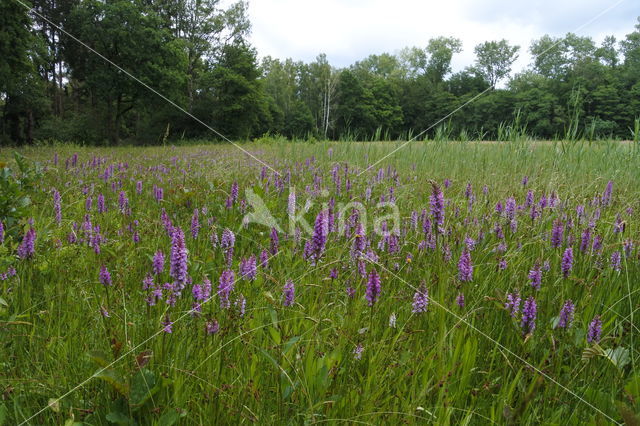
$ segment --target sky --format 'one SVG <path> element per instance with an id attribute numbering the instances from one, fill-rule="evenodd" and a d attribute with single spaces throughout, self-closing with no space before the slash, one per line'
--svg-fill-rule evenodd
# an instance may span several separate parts
<path id="1" fill-rule="evenodd" d="M 281 59 L 290 58 L 311 63 L 319 53 L 326 53 L 330 63 L 337 67 L 345 67 L 372 54 L 395 53 L 407 46 L 424 47 L 430 38 L 445 36 L 460 38 L 463 43 L 463 52 L 453 56 L 452 67 L 455 73 L 474 62 L 474 46 L 484 41 L 506 39 L 512 44 L 521 46 L 519 60 L 513 65 L 514 72 L 524 69 L 532 62 L 528 50 L 532 41 L 544 35 L 562 36 L 569 32 L 591 37 L 599 43 L 606 35 L 614 35 L 619 40 L 632 31 L 640 13 L 640 1 L 635 0 L 364 0 L 249 0 L 249 15 L 252 25 L 251 41 L 261 58 L 268 55 Z"/>

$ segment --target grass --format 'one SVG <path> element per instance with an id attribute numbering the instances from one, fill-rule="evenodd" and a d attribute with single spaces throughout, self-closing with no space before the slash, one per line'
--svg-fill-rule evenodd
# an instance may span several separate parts
<path id="1" fill-rule="evenodd" d="M 638 245 L 640 158 L 635 145 L 610 142 L 450 142 L 445 139 L 431 142 L 413 142 L 366 173 L 361 172 L 403 143 L 353 143 L 264 141 L 243 146 L 279 172 L 279 176 L 262 166 L 227 144 L 157 148 L 89 148 L 65 146 L 20 150 L 25 156 L 46 166 L 30 213 L 38 236 L 33 259 L 18 260 L 14 253 L 28 224 L 12 230 L 0 249 L 0 272 L 14 265 L 18 276 L 0 282 L 0 424 L 59 424 L 71 420 L 88 424 L 222 424 L 409 423 L 466 424 L 576 424 L 629 421 L 640 409 L 637 309 L 640 303 L 638 252 L 623 257 L 620 272 L 610 266 L 611 253 L 622 252 L 625 240 Z M 269 228 L 259 225 L 241 226 L 245 210 L 241 202 L 225 207 L 233 182 L 239 183 L 241 201 L 248 187 L 261 196 L 277 220 L 285 224 L 289 186 L 296 188 L 298 209 L 309 199 L 313 205 L 304 217 L 310 224 L 327 201 L 361 201 L 367 208 L 367 236 L 379 259 L 364 266 L 381 274 L 382 296 L 372 308 L 365 299 L 366 282 L 350 255 L 354 237 L 330 233 L 326 250 L 317 265 L 302 258 L 304 241 L 281 233 L 279 250 L 253 281 L 238 279 L 231 295 L 231 309 L 221 309 L 215 291 L 226 264 L 225 253 L 210 240 L 228 227 L 236 234 L 233 267 L 238 278 L 238 261 L 270 248 Z M 174 224 L 185 230 L 190 274 L 195 285 L 211 279 L 214 297 L 202 306 L 202 315 L 193 316 L 190 285 L 174 305 L 147 306 L 141 281 L 151 272 L 152 254 L 161 249 L 169 259 L 171 241 L 160 219 L 163 207 Z M 430 180 L 440 183 L 447 203 L 444 235 L 438 235 L 435 249 L 420 249 L 422 225 L 412 226 L 411 215 L 429 208 Z M 402 219 L 398 252 L 378 248 L 381 238 L 372 232 L 373 220 L 387 212 L 375 208 L 382 195 L 388 201 L 391 187 Z M 517 231 L 494 206 L 512 196 L 520 206 L 531 189 L 536 199 L 556 193 L 560 202 L 531 221 L 528 208 L 517 211 Z M 513 319 L 504 307 L 506 294 L 516 291 L 537 301 L 538 315 L 534 333 L 523 333 L 519 316 Z M 91 220 L 106 238 L 98 255 L 87 244 L 69 243 L 68 234 L 85 220 L 87 194 L 93 197 Z M 456 266 L 467 235 L 478 241 L 471 254 L 474 270 L 472 282 L 460 282 Z M 603 237 L 603 250 L 580 252 L 580 236 L 599 210 L 593 233 Z M 567 298 L 577 305 L 573 326 L 567 330 L 553 327 Z M 431 299 L 426 313 L 412 313 L 413 293 L 424 284 Z M 539 291 L 532 289 L 527 276 L 536 263 L 550 262 Z M 562 248 L 551 248 L 549 238 L 553 222 L 560 219 L 567 227 Z M 603 319 L 602 340 L 596 345 L 585 341 L 589 324 L 597 314 Z M 563 250 L 572 245 L 576 257 L 568 279 L 559 271 Z M 288 278 L 296 284 L 295 305 L 282 306 L 283 285 Z M 62 223 L 55 223 L 51 188 L 62 194 Z M 594 204 L 610 180 L 615 183 L 611 205 Z M 200 209 L 201 231 L 195 240 L 188 231 L 194 209 Z M 98 280 L 102 264 L 110 270 L 113 285 L 105 288 Z M 101 214 L 94 210 L 97 194 L 104 193 L 109 210 Z M 119 191 L 128 194 L 130 215 L 118 209 Z M 217 320 L 221 329 L 207 336 L 204 322 Z M 469 182 L 476 197 L 471 209 L 464 192 Z M 153 196 L 153 185 L 164 187 L 164 200 L 159 202 Z M 504 229 L 506 252 L 494 230 L 497 223 Z M 623 233 L 613 233 L 618 215 L 627 224 Z M 167 315 L 173 323 L 172 334 L 161 332 Z M 245 314 L 234 303 L 241 294 L 246 300 Z M 158 284 L 171 281 L 166 264 Z M 78 165 L 65 167 L 65 161 L 78 153 Z M 576 216 L 576 206 L 585 205 L 585 217 Z M 459 294 L 464 293 L 465 307 L 455 304 Z M 143 193 L 136 194 L 136 181 L 143 181 Z M 105 180 L 104 171 L 113 164 L 112 176 Z M 360 360 L 353 353 L 358 346 L 363 348 Z M 389 325 L 391 314 L 396 316 L 395 328 Z M 338 194 L 332 173 L 340 179 Z M 505 259 L 508 265 L 503 271 L 497 266 Z M 100 314 L 101 306 L 109 312 L 107 319 Z"/>

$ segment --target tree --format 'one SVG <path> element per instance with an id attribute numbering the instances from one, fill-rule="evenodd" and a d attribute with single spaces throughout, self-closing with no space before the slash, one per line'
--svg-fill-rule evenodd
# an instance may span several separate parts
<path id="1" fill-rule="evenodd" d="M 268 117 L 269 111 L 257 64 L 255 50 L 242 43 L 228 44 L 223 47 L 219 61 L 211 65 L 211 69 L 204 78 L 204 85 L 208 88 L 204 101 L 206 110 L 210 105 L 214 125 L 222 134 L 229 138 L 244 139 L 257 135 L 261 129 L 261 122 L 269 121 Z"/>
<path id="2" fill-rule="evenodd" d="M 2 136 L 8 136 L 14 142 L 31 142 L 36 119 L 47 112 L 47 104 L 44 95 L 44 89 L 37 72 L 37 64 L 41 63 L 40 56 L 42 49 L 42 40 L 31 31 L 31 22 L 25 8 L 16 2 L 9 1 L 0 3 L 0 99 L 4 100 L 2 123 Z"/>
<path id="3" fill-rule="evenodd" d="M 157 14 L 138 3 L 125 0 L 114 0 L 107 2 L 88 0 L 79 4 L 70 15 L 67 25 L 71 33 L 134 76 L 180 104 L 184 104 L 184 92 L 186 60 L 182 44 L 171 36 L 170 32 L 163 28 Z M 65 58 L 70 67 L 72 79 L 82 83 L 77 86 L 84 88 L 90 104 L 96 106 L 98 114 L 103 118 L 105 134 L 112 144 L 117 144 L 125 127 L 127 115 L 135 108 L 139 111 L 157 109 L 159 105 L 165 106 L 166 102 L 127 75 L 72 40 L 66 40 L 64 47 Z"/>
<path id="4" fill-rule="evenodd" d="M 536 72 L 548 78 L 562 79 L 565 76 L 568 65 L 566 54 L 566 46 L 562 43 L 562 39 L 558 38 L 554 38 L 548 35 L 544 35 L 540 39 L 533 41 L 530 50 L 534 60 L 533 67 Z"/>
<path id="5" fill-rule="evenodd" d="M 451 62 L 453 54 L 462 52 L 462 43 L 460 39 L 449 37 L 439 37 L 434 39 L 430 39 L 425 50 L 428 55 L 428 59 L 426 65 L 426 72 L 433 84 L 437 84 L 443 81 L 446 76 L 451 72 Z"/>
<path id="6" fill-rule="evenodd" d="M 491 41 L 480 44 L 475 47 L 476 61 L 476 67 L 478 71 L 487 81 L 491 87 L 495 87 L 496 83 L 510 73 L 512 65 L 518 57 L 519 46 L 510 46 L 505 39 L 498 41 Z"/>
<path id="7" fill-rule="evenodd" d="M 425 49 L 416 47 L 406 48 L 402 49 L 399 54 L 399 66 L 406 78 L 415 78 L 421 75 L 427 75 L 432 84 L 437 84 L 443 81 L 446 76 L 451 72 L 451 62 L 453 54 L 462 52 L 462 43 L 459 39 L 448 37 L 437 37 L 439 38 L 430 39 Z"/>

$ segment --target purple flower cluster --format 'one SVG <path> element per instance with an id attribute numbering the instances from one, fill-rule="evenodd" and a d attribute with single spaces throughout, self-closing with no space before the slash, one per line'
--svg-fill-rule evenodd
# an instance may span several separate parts
<path id="1" fill-rule="evenodd" d="M 460 257 L 458 264 L 458 277 L 460 281 L 464 282 L 468 282 L 473 280 L 473 267 L 469 250 L 464 249 Z"/>
<path id="2" fill-rule="evenodd" d="M 429 300 L 428 292 L 427 288 L 423 286 L 415 292 L 412 305 L 412 313 L 422 313 L 427 311 Z"/>
<path id="3" fill-rule="evenodd" d="M 61 196 L 58 190 L 54 188 L 53 191 L 53 204 L 55 216 L 56 224 L 60 224 L 62 220 L 61 205 Z"/>
<path id="4" fill-rule="evenodd" d="M 528 277 L 530 280 L 530 284 L 534 289 L 539 290 L 541 286 L 542 273 L 540 264 L 536 263 L 534 267 L 529 273 Z"/>
<path id="5" fill-rule="evenodd" d="M 441 228 L 444 224 L 445 216 L 445 208 L 444 197 L 443 193 L 440 188 L 437 184 L 432 182 L 432 192 L 430 196 L 430 213 L 433 218 L 437 228 Z"/>
<path id="6" fill-rule="evenodd" d="M 218 294 L 220 301 L 220 305 L 221 309 L 227 309 L 230 307 L 229 296 L 233 290 L 235 285 L 235 281 L 234 272 L 228 268 L 227 270 L 223 271 L 220 277 L 219 281 Z"/>
<path id="7" fill-rule="evenodd" d="M 33 257 L 35 254 L 35 247 L 36 233 L 34 228 L 31 226 L 24 236 L 22 241 L 17 250 L 18 258 L 25 259 Z"/>
<path id="8" fill-rule="evenodd" d="M 170 275 L 175 281 L 179 288 L 183 288 L 187 281 L 187 261 L 188 255 L 185 243 L 184 234 L 181 228 L 175 228 L 172 237 L 172 243 L 170 259 Z"/>
<path id="9" fill-rule="evenodd" d="M 283 304 L 286 308 L 293 305 L 295 301 L 295 286 L 293 281 L 291 280 L 287 280 L 283 288 L 283 298 L 284 296 Z"/>
<path id="10" fill-rule="evenodd" d="M 241 259 L 239 267 L 239 272 L 240 278 L 245 279 L 251 281 L 255 280 L 257 276 L 257 265 L 255 256 L 253 255 L 246 259 Z"/>
<path id="11" fill-rule="evenodd" d="M 380 277 L 374 268 L 369 274 L 366 288 L 366 292 L 365 297 L 368 302 L 369 306 L 374 306 L 378 299 L 381 292 L 381 284 Z"/>
<path id="12" fill-rule="evenodd" d="M 587 343 L 599 343 L 601 338 L 602 328 L 602 322 L 600 316 L 596 315 L 593 319 L 589 325 L 587 335 Z"/>
<path id="13" fill-rule="evenodd" d="M 154 273 L 157 275 L 159 275 L 163 272 L 164 268 L 165 257 L 163 252 L 159 250 L 154 255 L 152 264 Z"/>
<path id="14" fill-rule="evenodd" d="M 106 266 L 102 265 L 100 270 L 99 277 L 100 283 L 104 285 L 105 286 L 111 286 L 112 282 L 110 273 L 106 267 Z"/>
<path id="15" fill-rule="evenodd" d="M 565 251 L 562 258 L 561 265 L 561 269 L 564 277 L 567 278 L 569 275 L 571 271 L 573 264 L 573 249 L 570 247 L 565 250 Z"/>
<path id="16" fill-rule="evenodd" d="M 518 292 L 507 294 L 506 300 L 505 307 L 509 312 L 511 316 L 515 318 L 520 309 L 521 299 L 520 294 Z"/>
<path id="17" fill-rule="evenodd" d="M 559 328 L 570 328 L 573 322 L 574 317 L 575 307 L 572 300 L 567 300 L 564 304 L 560 312 L 559 316 L 559 320 L 557 326 Z"/>
<path id="18" fill-rule="evenodd" d="M 522 315 L 521 326 L 525 333 L 532 333 L 535 329 L 536 325 L 537 309 L 537 305 L 535 300 L 531 295 L 524 303 L 522 311 Z"/>

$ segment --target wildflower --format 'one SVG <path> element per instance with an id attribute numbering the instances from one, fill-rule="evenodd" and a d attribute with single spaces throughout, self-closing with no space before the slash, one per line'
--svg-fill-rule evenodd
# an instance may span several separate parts
<path id="1" fill-rule="evenodd" d="M 228 268 L 227 270 L 223 271 L 220 277 L 219 282 L 218 293 L 220 300 L 220 305 L 221 309 L 228 309 L 230 306 L 229 298 L 229 294 L 233 291 L 235 282 L 234 277 L 234 272 Z"/>
<path id="2" fill-rule="evenodd" d="M 233 257 L 235 240 L 235 236 L 232 231 L 227 228 L 223 231 L 220 246 L 224 251 L 226 258 L 227 262 L 227 266 L 230 267 L 232 263 Z"/>
<path id="3" fill-rule="evenodd" d="M 593 240 L 592 248 L 593 252 L 600 252 L 600 251 L 602 248 L 602 244 L 603 240 L 602 236 L 598 235 L 596 235 Z"/>
<path id="4" fill-rule="evenodd" d="M 255 280 L 257 273 L 257 268 L 256 259 L 253 255 L 246 259 L 241 260 L 239 268 L 240 277 L 249 281 Z"/>
<path id="5" fill-rule="evenodd" d="M 362 356 L 363 350 L 364 352 L 364 347 L 360 344 L 359 344 L 354 348 L 353 353 L 353 355 L 355 360 L 360 360 Z"/>
<path id="6" fill-rule="evenodd" d="M 198 209 L 194 209 L 194 210 L 191 223 L 191 232 L 193 239 L 197 239 L 201 226 L 199 220 L 199 211 Z"/>
<path id="7" fill-rule="evenodd" d="M 469 181 L 465 189 L 465 196 L 468 200 L 469 199 L 473 196 L 473 192 L 472 185 Z"/>
<path id="8" fill-rule="evenodd" d="M 525 333 L 532 333 L 537 325 L 535 324 L 537 313 L 537 306 L 534 298 L 531 295 L 524 303 L 522 311 L 522 317 L 521 326 Z"/>
<path id="9" fill-rule="evenodd" d="M 103 317 L 105 318 L 109 318 L 110 316 L 109 312 L 108 311 L 105 307 L 101 306 L 100 308 L 100 312 Z"/>
<path id="10" fill-rule="evenodd" d="M 584 253 L 588 251 L 591 240 L 591 228 L 585 228 L 583 232 L 582 233 L 580 245 L 580 251 Z"/>
<path id="11" fill-rule="evenodd" d="M 412 313 L 419 313 L 426 312 L 428 307 L 429 301 L 428 292 L 427 288 L 423 286 L 415 292 L 413 300 L 412 309 Z"/>
<path id="12" fill-rule="evenodd" d="M 3 223 L 0 220 L 0 244 L 3 244 L 4 242 L 5 236 L 5 232 Z"/>
<path id="13" fill-rule="evenodd" d="M 459 272 L 458 276 L 459 280 L 465 282 L 472 281 L 473 277 L 473 266 L 471 260 L 470 252 L 468 250 L 464 249 L 458 263 L 458 268 Z"/>
<path id="14" fill-rule="evenodd" d="M 559 320 L 556 328 L 570 328 L 572 324 L 574 316 L 575 307 L 572 300 L 567 300 L 564 304 L 560 312 L 559 316 Z"/>
<path id="15" fill-rule="evenodd" d="M 295 190 L 294 188 L 290 188 L 290 190 L 288 198 L 288 213 L 290 217 L 294 217 L 295 216 L 296 204 L 296 197 Z"/>
<path id="16" fill-rule="evenodd" d="M 466 249 L 469 251 L 473 251 L 476 245 L 476 241 L 473 239 L 467 236 L 464 241 Z"/>
<path id="17" fill-rule="evenodd" d="M 107 207 L 106 207 L 104 195 L 101 192 L 98 196 L 97 201 L 97 207 L 98 213 L 103 213 L 107 212 Z"/>
<path id="18" fill-rule="evenodd" d="M 217 334 L 219 330 L 219 324 L 217 320 L 213 319 L 208 321 L 205 324 L 205 332 L 208 336 L 209 335 Z"/>
<path id="19" fill-rule="evenodd" d="M 260 257 L 259 263 L 260 267 L 265 268 L 263 269 L 268 269 L 268 265 L 269 257 L 268 253 L 266 250 L 262 250 Z"/>
<path id="20" fill-rule="evenodd" d="M 236 202 L 238 199 L 239 192 L 239 188 L 238 183 L 234 181 L 231 188 L 230 197 L 233 202 Z"/>
<path id="21" fill-rule="evenodd" d="M 536 263 L 534 267 L 529 273 L 528 277 L 530 280 L 530 285 L 537 290 L 539 290 L 541 285 L 542 271 L 539 263 Z"/>
<path id="22" fill-rule="evenodd" d="M 571 247 L 570 247 L 565 250 L 565 251 L 562 258 L 561 264 L 561 268 L 564 278 L 567 278 L 572 268 L 573 262 L 573 251 Z"/>
<path id="23" fill-rule="evenodd" d="M 611 267 L 616 271 L 620 271 L 621 269 L 621 253 L 618 251 L 616 251 L 612 253 L 611 258 Z"/>
<path id="24" fill-rule="evenodd" d="M 53 198 L 55 217 L 57 224 L 60 224 L 62 219 L 61 210 L 61 196 L 58 190 L 54 188 L 53 191 Z"/>
<path id="25" fill-rule="evenodd" d="M 551 239 L 551 248 L 557 248 L 561 246 L 563 241 L 564 233 L 564 225 L 561 220 L 556 220 L 553 225 Z"/>
<path id="26" fill-rule="evenodd" d="M 156 187 L 154 190 L 154 196 L 157 202 L 165 200 L 164 199 L 164 191 L 162 187 Z"/>
<path id="27" fill-rule="evenodd" d="M 155 285 L 154 280 L 152 275 L 149 274 L 143 279 L 142 284 L 142 289 L 146 291 L 154 287 Z"/>
<path id="28" fill-rule="evenodd" d="M 352 247 L 351 254 L 352 259 L 359 259 L 366 247 L 366 237 L 364 234 L 364 229 L 361 223 L 358 223 L 356 229 L 356 233 L 354 238 Z"/>
<path id="29" fill-rule="evenodd" d="M 294 304 L 295 296 L 295 286 L 292 280 L 287 280 L 284 286 L 283 291 L 284 298 L 283 305 L 286 307 L 292 306 Z"/>
<path id="30" fill-rule="evenodd" d="M 239 316 L 242 317 L 244 316 L 246 309 L 246 299 L 241 293 L 234 303 L 235 306 L 237 310 Z"/>
<path id="31" fill-rule="evenodd" d="M 367 299 L 369 306 L 374 306 L 378 299 L 381 291 L 380 278 L 378 274 L 375 269 L 373 269 L 369 274 L 367 283 L 366 290 L 365 298 Z"/>
<path id="32" fill-rule="evenodd" d="M 516 314 L 520 311 L 521 298 L 519 292 L 508 294 L 506 299 L 505 308 L 510 312 L 511 316 L 515 318 Z"/>
<path id="33" fill-rule="evenodd" d="M 192 290 L 192 294 L 196 302 L 203 302 L 209 299 L 211 294 L 211 288 L 212 286 L 210 281 L 205 277 L 202 284 L 197 284 L 193 286 Z"/>
<path id="34" fill-rule="evenodd" d="M 505 258 L 501 258 L 498 263 L 498 269 L 502 271 L 507 269 L 508 265 L 507 261 Z"/>
<path id="35" fill-rule="evenodd" d="M 396 327 L 396 323 L 397 319 L 395 312 L 393 312 L 390 314 L 389 321 L 389 327 L 394 328 Z"/>
<path id="36" fill-rule="evenodd" d="M 623 233 L 625 229 L 626 225 L 626 224 L 621 218 L 619 214 L 618 214 L 614 223 L 614 233 Z"/>
<path id="37" fill-rule="evenodd" d="M 169 314 L 166 314 L 164 321 L 162 322 L 163 330 L 164 333 L 171 334 L 173 330 L 172 327 L 173 327 L 173 323 L 170 319 Z"/>
<path id="38" fill-rule="evenodd" d="M 610 204 L 611 200 L 613 186 L 613 182 L 609 181 L 603 193 L 601 201 L 603 206 L 607 206 Z"/>
<path id="39" fill-rule="evenodd" d="M 459 293 L 459 294 L 456 298 L 456 304 L 461 308 L 463 308 L 465 305 L 465 298 L 463 293 Z"/>
<path id="40" fill-rule="evenodd" d="M 119 194 L 119 206 L 120 210 L 122 213 L 126 213 L 128 208 L 129 202 L 125 191 L 121 191 Z"/>
<path id="41" fill-rule="evenodd" d="M 155 254 L 153 258 L 153 271 L 156 275 L 160 275 L 163 272 L 165 259 L 164 253 L 162 251 L 158 250 Z"/>
<path id="42" fill-rule="evenodd" d="M 187 279 L 187 261 L 188 253 L 185 245 L 184 234 L 180 227 L 176 227 L 173 233 L 170 260 L 170 276 L 175 279 L 179 287 L 184 287 Z"/>
<path id="43" fill-rule="evenodd" d="M 430 213 L 434 220 L 437 227 L 442 227 L 444 224 L 444 211 L 445 207 L 444 202 L 444 197 L 442 192 L 438 185 L 432 182 L 432 193 L 430 196 Z"/>
<path id="44" fill-rule="evenodd" d="M 36 233 L 33 227 L 29 227 L 31 228 L 26 232 L 20 245 L 17 250 L 18 256 L 22 259 L 33 257 L 35 254 L 35 247 Z"/>
<path id="45" fill-rule="evenodd" d="M 143 190 L 143 182 L 139 180 L 136 183 L 136 191 L 138 195 L 142 194 Z"/>
<path id="46" fill-rule="evenodd" d="M 235 236 L 233 232 L 229 229 L 227 228 L 223 231 L 220 244 L 221 248 L 227 250 L 225 249 L 233 248 L 235 243 Z"/>
<path id="47" fill-rule="evenodd" d="M 102 265 L 100 270 L 99 277 L 100 283 L 104 285 L 105 286 L 111 286 L 112 284 L 111 276 L 106 266 Z"/>
<path id="48" fill-rule="evenodd" d="M 279 241 L 278 234 L 276 228 L 272 228 L 271 230 L 270 237 L 270 251 L 272 255 L 276 255 L 278 253 L 279 247 Z"/>
<path id="49" fill-rule="evenodd" d="M 508 220 L 513 220 L 515 215 L 516 209 L 516 202 L 515 198 L 511 197 L 510 197 L 506 200 L 505 204 L 505 208 L 504 211 L 506 216 Z"/>
<path id="50" fill-rule="evenodd" d="M 598 343 L 601 338 L 602 326 L 602 322 L 600 316 L 596 315 L 593 319 L 588 328 L 587 339 L 587 343 Z"/>

